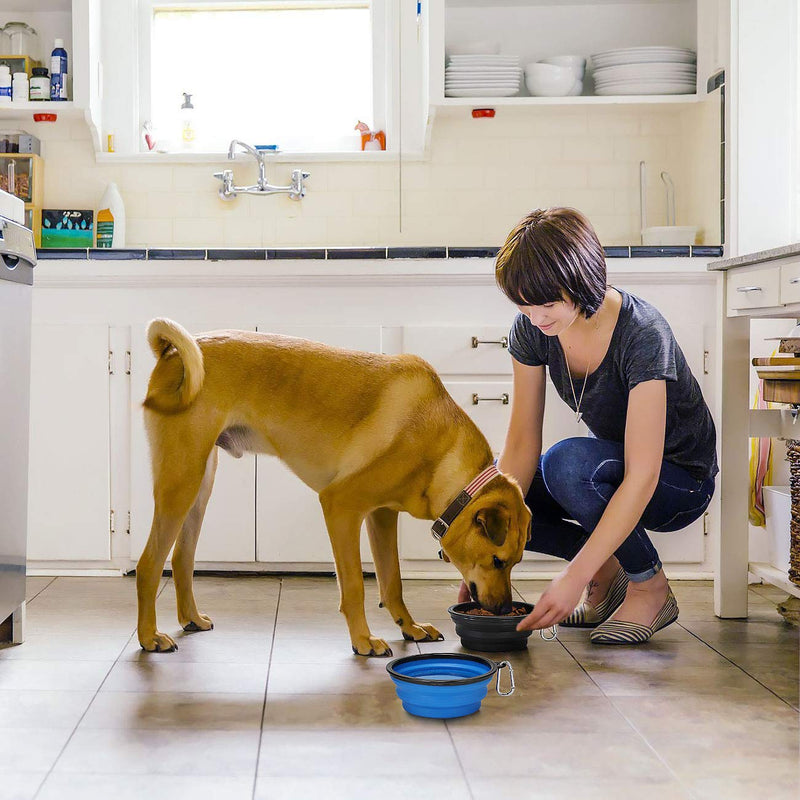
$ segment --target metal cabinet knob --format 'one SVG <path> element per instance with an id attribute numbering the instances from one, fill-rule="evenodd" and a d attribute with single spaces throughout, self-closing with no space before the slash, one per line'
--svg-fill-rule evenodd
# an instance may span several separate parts
<path id="1" fill-rule="evenodd" d="M 735 291 L 745 293 L 755 291 L 762 291 L 762 287 L 758 286 L 746 286 L 742 287 L 738 287 Z"/>

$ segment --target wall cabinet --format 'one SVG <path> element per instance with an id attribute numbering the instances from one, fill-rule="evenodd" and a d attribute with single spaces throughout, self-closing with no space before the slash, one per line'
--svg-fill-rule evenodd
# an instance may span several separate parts
<path id="1" fill-rule="evenodd" d="M 391 353 L 414 352 L 432 362 L 449 392 L 484 433 L 497 456 L 503 446 L 513 395 L 510 360 L 504 344 L 515 310 L 493 286 L 487 261 L 485 278 L 436 275 L 435 261 L 409 275 L 387 274 L 385 266 L 359 264 L 356 270 L 330 263 L 343 275 L 314 274 L 315 267 L 296 263 L 258 273 L 231 261 L 194 267 L 191 262 L 110 262 L 105 276 L 88 277 L 82 270 L 101 270 L 97 265 L 41 261 L 34 294 L 34 348 L 32 400 L 30 568 L 133 568 L 147 539 L 152 519 L 152 488 L 150 462 L 141 409 L 154 359 L 145 339 L 146 321 L 156 316 L 171 316 L 193 332 L 230 327 L 300 336 L 351 349 Z M 317 495 L 273 457 L 248 455 L 238 460 L 220 452 L 219 468 L 196 554 L 200 569 L 287 570 L 333 570 L 332 555 Z M 713 376 L 717 277 L 702 272 L 683 277 L 670 272 L 669 259 L 659 273 L 612 276 L 612 283 L 655 303 L 669 320 L 713 411 L 717 408 L 718 392 Z M 400 518 L 400 553 L 405 574 L 452 574 L 452 566 L 439 562 L 429 523 L 403 514 Z M 700 521 L 681 532 L 655 536 L 663 560 L 674 569 L 693 574 L 709 572 L 704 524 Z M 587 432 L 548 383 L 543 446 Z M 525 575 L 555 569 L 556 561 L 530 552 L 519 569 Z M 362 557 L 367 568 L 372 563 L 366 536 L 362 537 Z M 716 535 L 714 505 L 707 530 Z M 202 287 L 191 270 L 203 269 Z M 112 354 L 113 374 L 109 375 L 109 350 Z"/>
<path id="2" fill-rule="evenodd" d="M 678 0 L 668 3 L 656 3 L 627 0 L 611 3 L 600 0 L 564 3 L 557 0 L 513 0 L 499 5 L 486 0 L 432 0 L 427 11 L 428 37 L 428 89 L 431 106 L 521 105 L 660 102 L 690 102 L 697 99 L 697 95 L 594 97 L 590 65 L 582 97 L 532 98 L 522 81 L 519 95 L 505 98 L 452 98 L 444 96 L 444 69 L 446 56 L 451 52 L 468 52 L 464 48 L 479 42 L 500 44 L 500 54 L 519 55 L 521 66 L 548 56 L 569 54 L 586 56 L 606 50 L 626 47 L 659 45 L 689 48 L 698 53 L 697 94 L 705 94 L 706 77 L 725 65 L 726 51 L 720 44 L 721 30 L 727 22 L 719 0 Z"/>

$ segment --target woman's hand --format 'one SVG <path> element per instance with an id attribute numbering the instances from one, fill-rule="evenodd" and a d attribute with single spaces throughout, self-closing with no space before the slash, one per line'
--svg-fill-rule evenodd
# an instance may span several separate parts
<path id="1" fill-rule="evenodd" d="M 578 604 L 586 582 L 574 576 L 567 568 L 551 582 L 536 604 L 533 611 L 516 625 L 517 631 L 546 629 L 559 623 L 569 616 Z"/>

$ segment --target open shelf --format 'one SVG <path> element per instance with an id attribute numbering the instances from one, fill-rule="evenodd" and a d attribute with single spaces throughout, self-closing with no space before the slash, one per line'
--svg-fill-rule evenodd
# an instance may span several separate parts
<path id="1" fill-rule="evenodd" d="M 468 97 L 464 98 L 446 97 L 440 99 L 433 104 L 443 107 L 464 107 L 532 106 L 547 105 L 567 105 L 571 106 L 592 105 L 626 104 L 630 105 L 647 104 L 681 104 L 696 103 L 702 99 L 698 94 L 677 94 L 675 95 L 635 95 L 601 96 L 541 97 L 518 96 L 504 97 Z"/>
<path id="2" fill-rule="evenodd" d="M 83 116 L 84 110 L 77 107 L 73 101 L 36 101 L 16 102 L 0 105 L 0 119 L 18 119 L 25 118 L 35 113 L 54 113 L 66 117 L 76 117 Z"/>
<path id="3" fill-rule="evenodd" d="M 766 582 L 783 590 L 795 597 L 800 597 L 800 588 L 789 580 L 788 575 L 784 572 L 769 564 L 762 562 L 750 562 L 748 565 L 748 571 Z"/>

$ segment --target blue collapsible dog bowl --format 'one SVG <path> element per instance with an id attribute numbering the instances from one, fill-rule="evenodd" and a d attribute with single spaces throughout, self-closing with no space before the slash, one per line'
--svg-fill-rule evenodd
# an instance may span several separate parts
<path id="1" fill-rule="evenodd" d="M 478 711 L 482 700 L 487 694 L 489 684 L 493 676 L 497 675 L 496 692 L 502 696 L 512 695 L 515 688 L 512 666 L 508 661 L 496 662 L 480 656 L 460 653 L 430 653 L 399 658 L 390 662 L 386 668 L 395 684 L 395 688 L 405 710 L 416 716 L 444 719 L 465 716 Z M 500 675 L 504 667 L 508 667 L 510 679 L 510 690 L 506 692 L 499 691 Z"/>

